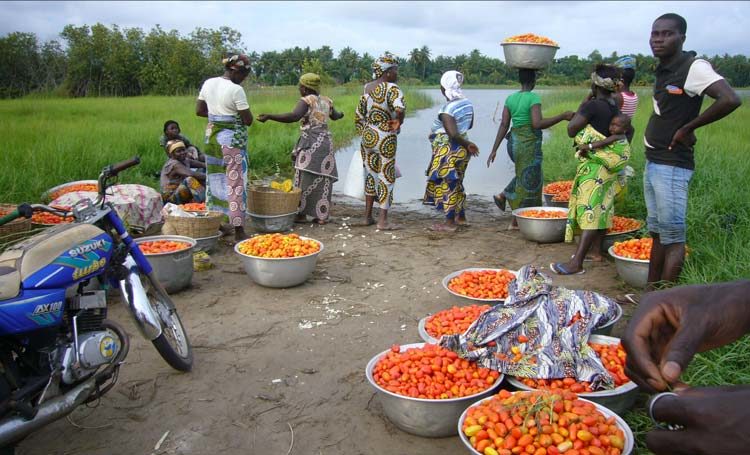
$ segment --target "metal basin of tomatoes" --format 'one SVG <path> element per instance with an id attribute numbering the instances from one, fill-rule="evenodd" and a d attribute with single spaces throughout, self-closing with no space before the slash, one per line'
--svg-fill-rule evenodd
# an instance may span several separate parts
<path id="1" fill-rule="evenodd" d="M 505 270 L 517 276 L 517 272 L 509 269 L 493 268 L 467 268 L 452 273 L 443 278 L 442 283 L 443 287 L 453 296 L 456 302 L 465 305 L 471 302 L 478 303 L 486 303 L 492 305 L 504 302 L 505 298 L 477 298 L 463 295 L 450 289 L 449 286 L 450 281 L 465 272 L 478 271 L 498 271 Z"/>

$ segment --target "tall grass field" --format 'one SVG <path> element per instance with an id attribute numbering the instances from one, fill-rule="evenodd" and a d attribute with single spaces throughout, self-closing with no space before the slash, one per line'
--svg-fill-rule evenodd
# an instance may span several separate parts
<path id="1" fill-rule="evenodd" d="M 203 141 L 207 119 L 195 116 L 195 97 L 163 97 L 44 99 L 0 100 L 0 202 L 37 202 L 44 191 L 59 184 L 77 180 L 96 179 L 103 166 L 138 155 L 142 161 L 141 165 L 128 171 L 121 177 L 129 183 L 139 183 L 158 188 L 159 183 L 154 174 L 161 169 L 166 156 L 159 144 L 164 122 L 171 119 L 179 123 L 183 134 L 200 147 Z M 290 153 L 299 136 L 299 125 L 255 121 L 249 129 L 250 172 L 253 177 L 271 174 L 278 170 L 290 176 L 292 167 Z M 336 147 L 347 144 L 356 134 L 353 114 L 362 91 L 361 87 L 348 86 L 323 89 L 321 93 L 332 98 L 336 109 L 345 113 L 345 118 L 329 123 Z M 276 87 L 247 91 L 252 114 L 291 112 L 300 96 L 296 87 Z M 431 106 L 432 100 L 418 91 L 405 88 L 407 110 L 412 111 Z"/>
<path id="2" fill-rule="evenodd" d="M 69 181 L 95 178 L 104 165 L 139 155 L 143 164 L 127 172 L 126 181 L 157 186 L 159 181 L 152 175 L 163 165 L 165 155 L 158 142 L 165 119 L 178 120 L 184 133 L 196 144 L 201 144 L 206 119 L 196 117 L 194 97 L 141 97 L 135 98 L 63 99 L 27 99 L 0 101 L 0 202 L 38 201 L 42 191 Z M 750 172 L 750 100 L 744 94 L 742 106 L 727 118 L 697 130 L 696 169 L 690 187 L 687 242 L 691 251 L 681 277 L 682 284 L 720 282 L 750 277 L 750 186 L 745 185 Z M 746 337 L 730 346 L 696 356 L 684 379 L 692 385 L 750 384 L 750 339 Z M 267 175 L 279 169 L 288 175 L 291 171 L 290 152 L 298 136 L 298 124 L 261 123 L 255 122 L 249 130 L 250 163 L 252 175 Z M 652 109 L 649 89 L 641 89 L 639 107 L 634 120 L 635 134 L 630 164 L 636 171 L 627 188 L 626 203 L 616 206 L 619 214 L 645 220 L 646 211 L 643 199 L 642 178 L 644 163 L 643 132 Z M 554 127 L 544 146 L 544 173 L 546 182 L 574 178 L 576 162 L 563 123 Z M 353 113 L 361 91 L 360 87 L 336 87 L 322 92 L 334 99 L 336 108 L 346 113 L 344 119 L 330 123 L 336 146 L 344 145 L 354 137 Z M 253 114 L 289 112 L 300 97 L 295 87 L 250 90 L 248 96 Z M 576 110 L 585 93 L 584 89 L 576 87 L 542 91 L 543 113 L 548 116 L 567 110 Z M 639 453 L 646 453 L 643 434 L 652 428 L 643 406 L 646 395 L 625 417 L 636 434 Z M 416 90 L 406 88 L 407 106 L 411 112 L 431 105 L 430 98 Z"/>
<path id="3" fill-rule="evenodd" d="M 750 99 L 744 93 L 743 105 L 726 118 L 697 130 L 696 167 L 689 188 L 687 243 L 691 251 L 681 275 L 681 284 L 700 284 L 750 278 L 750 186 L 746 186 L 750 172 Z M 724 348 L 697 355 L 684 377 L 685 381 L 693 386 L 704 385 L 750 384 L 750 337 L 746 337 Z M 643 198 L 642 178 L 645 162 L 643 134 L 652 109 L 650 90 L 638 90 L 640 102 L 633 124 L 635 128 L 630 165 L 635 169 L 635 177 L 629 182 L 625 204 L 615 207 L 618 214 L 645 220 L 646 210 Z M 575 176 L 575 162 L 571 160 L 574 152 L 563 123 L 553 128 L 551 136 L 544 146 L 544 181 L 571 179 Z M 548 116 L 567 110 L 575 111 L 586 93 L 582 90 L 572 89 L 542 94 L 543 113 Z M 636 434 L 639 455 L 649 453 L 644 444 L 645 433 L 651 429 L 652 425 L 643 405 L 647 397 L 643 395 L 639 406 L 624 417 Z M 713 101 L 707 97 L 703 104 L 705 109 Z"/>

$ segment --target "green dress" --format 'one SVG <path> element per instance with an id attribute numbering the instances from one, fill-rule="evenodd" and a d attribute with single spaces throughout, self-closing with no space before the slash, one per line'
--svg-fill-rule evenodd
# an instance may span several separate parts
<path id="1" fill-rule="evenodd" d="M 624 168 L 630 157 L 630 147 L 627 141 L 623 139 L 607 146 L 588 153 L 586 158 L 576 154 L 580 160 L 571 192 L 565 238 L 565 242 L 572 242 L 575 234 L 580 230 L 599 230 L 611 227 L 614 213 L 614 201 L 618 172 Z M 603 140 L 605 137 L 591 126 L 588 125 L 574 137 L 576 146 Z"/>
<path id="2" fill-rule="evenodd" d="M 505 104 L 511 115 L 512 128 L 506 138 L 508 154 L 515 165 L 515 176 L 502 192 L 513 210 L 522 207 L 542 206 L 541 200 L 543 183 L 542 162 L 542 131 L 531 126 L 531 107 L 536 104 L 541 104 L 541 99 L 535 92 L 520 91 L 511 95 L 506 99 Z"/>

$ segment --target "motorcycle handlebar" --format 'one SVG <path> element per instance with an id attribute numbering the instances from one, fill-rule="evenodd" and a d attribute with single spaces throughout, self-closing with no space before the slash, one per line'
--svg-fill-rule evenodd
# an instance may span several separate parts
<path id="1" fill-rule="evenodd" d="M 140 162 L 140 157 L 136 156 L 132 158 L 109 166 L 105 170 L 105 174 L 115 178 L 119 173 L 131 167 L 138 165 Z"/>
<path id="2" fill-rule="evenodd" d="M 18 205 L 16 209 L 9 213 L 4 216 L 0 217 L 0 226 L 4 225 L 20 217 L 31 218 L 33 214 L 33 209 L 31 205 L 27 203 L 23 203 Z"/>

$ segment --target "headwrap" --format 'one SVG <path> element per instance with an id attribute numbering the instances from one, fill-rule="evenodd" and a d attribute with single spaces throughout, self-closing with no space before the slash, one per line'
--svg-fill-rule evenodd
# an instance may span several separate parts
<path id="1" fill-rule="evenodd" d="M 397 57 L 390 53 L 386 51 L 385 53 L 372 63 L 373 75 L 373 79 L 377 79 L 381 77 L 389 68 L 394 67 L 398 67 L 398 62 Z"/>
<path id="2" fill-rule="evenodd" d="M 461 86 L 464 80 L 462 73 L 454 70 L 449 70 L 443 74 L 440 80 L 440 84 L 443 88 L 448 101 L 455 101 L 453 100 L 464 98 L 464 95 L 461 89 Z"/>
<path id="3" fill-rule="evenodd" d="M 603 78 L 595 72 L 591 72 L 591 79 L 594 85 L 595 85 L 611 92 L 616 91 L 620 80 L 618 79 L 607 78 Z"/>
<path id="4" fill-rule="evenodd" d="M 635 69 L 636 67 L 636 58 L 632 56 L 625 56 L 615 61 L 614 65 L 622 69 Z"/>
<path id="5" fill-rule="evenodd" d="M 301 76 L 299 80 L 299 84 L 312 90 L 318 92 L 321 84 L 320 76 L 314 73 L 306 73 Z"/>
<path id="6" fill-rule="evenodd" d="M 180 140 L 172 140 L 167 143 L 167 154 L 171 154 L 176 150 L 180 148 L 181 148 L 185 149 L 186 147 L 184 142 Z"/>
<path id="7" fill-rule="evenodd" d="M 250 60 L 246 55 L 242 54 L 233 54 L 228 57 L 223 59 L 222 62 L 225 68 L 233 70 L 240 70 L 249 71 L 250 67 Z"/>

